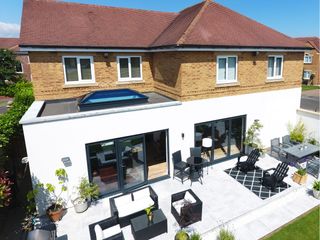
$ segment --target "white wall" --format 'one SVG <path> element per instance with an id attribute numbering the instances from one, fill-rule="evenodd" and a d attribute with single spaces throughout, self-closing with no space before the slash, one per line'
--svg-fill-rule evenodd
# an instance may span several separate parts
<path id="1" fill-rule="evenodd" d="M 315 112 L 309 111 L 308 110 L 298 109 L 297 112 L 297 123 L 300 119 L 303 122 L 306 128 L 307 134 L 307 138 L 315 138 L 319 143 L 320 141 L 320 133 L 319 129 L 320 123 L 320 114 L 319 112 Z"/>
<path id="2" fill-rule="evenodd" d="M 260 119 L 264 126 L 261 136 L 264 145 L 269 147 L 271 138 L 279 137 L 287 133 L 287 123 L 292 119 L 296 119 L 296 110 L 299 106 L 300 96 L 300 88 L 285 90 L 259 93 L 185 102 L 181 105 L 175 106 L 95 116 L 82 118 L 78 118 L 23 125 L 24 133 L 29 161 L 31 174 L 44 183 L 49 182 L 56 183 L 55 170 L 63 166 L 60 158 L 69 157 L 72 162 L 72 166 L 66 168 L 69 178 L 70 188 L 78 183 L 80 177 L 88 175 L 85 144 L 93 142 L 116 138 L 165 129 L 169 129 L 169 157 L 174 151 L 182 150 L 184 160 L 189 154 L 189 148 L 194 145 L 194 124 L 209 121 L 241 115 L 247 115 L 247 128 L 256 119 Z M 182 141 L 181 133 L 186 135 Z M 36 112 L 33 108 L 29 112 Z M 36 102 L 34 106 L 40 107 Z M 170 166 L 172 166 L 170 158 Z"/>

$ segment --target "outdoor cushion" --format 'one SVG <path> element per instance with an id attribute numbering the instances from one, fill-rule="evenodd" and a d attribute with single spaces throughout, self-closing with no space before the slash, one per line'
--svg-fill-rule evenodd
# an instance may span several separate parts
<path id="1" fill-rule="evenodd" d="M 192 205 L 192 203 L 196 203 L 196 201 L 193 196 L 188 192 L 190 191 L 186 191 L 184 198 L 184 200 L 191 203 Z"/>
<path id="2" fill-rule="evenodd" d="M 110 227 L 104 230 L 103 231 L 103 236 L 104 238 L 108 238 L 120 233 L 121 231 L 120 225 L 118 223 L 117 225 Z"/>
<path id="3" fill-rule="evenodd" d="M 99 224 L 96 224 L 94 228 L 96 236 L 96 239 L 98 240 L 102 240 L 104 239 L 104 235 L 102 230 Z"/>
<path id="4" fill-rule="evenodd" d="M 150 193 L 149 188 L 145 188 L 138 191 L 134 192 L 133 193 L 134 201 L 138 200 L 142 199 L 141 200 L 146 198 L 150 198 Z"/>
<path id="5" fill-rule="evenodd" d="M 181 214 L 181 208 L 185 205 L 186 201 L 185 199 L 181 199 L 181 200 L 176 201 L 172 203 L 173 206 L 179 214 L 180 216 Z"/>
<path id="6" fill-rule="evenodd" d="M 132 202 L 130 202 L 124 205 L 117 205 L 118 212 L 118 216 L 121 217 L 127 216 L 132 214 L 133 213 L 138 212 L 147 208 L 154 205 L 154 201 L 149 197 L 138 200 L 136 200 Z"/>
<path id="7" fill-rule="evenodd" d="M 132 200 L 131 194 L 126 194 L 128 195 L 124 195 L 117 198 L 115 198 L 115 203 L 117 207 L 117 208 L 124 205 L 124 206 L 128 206 L 126 205 L 131 204 Z"/>

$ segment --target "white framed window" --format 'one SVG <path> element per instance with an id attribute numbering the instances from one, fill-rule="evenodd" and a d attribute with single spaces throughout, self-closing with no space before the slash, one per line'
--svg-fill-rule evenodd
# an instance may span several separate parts
<path id="1" fill-rule="evenodd" d="M 142 60 L 141 56 L 117 56 L 118 79 L 120 81 L 137 81 L 142 80 Z"/>
<path id="2" fill-rule="evenodd" d="M 63 63 L 64 71 L 65 83 L 68 84 L 94 83 L 95 81 L 94 66 L 93 57 L 91 56 L 63 56 Z"/>
<path id="3" fill-rule="evenodd" d="M 281 55 L 276 55 L 272 56 L 268 56 L 268 71 L 267 78 L 270 79 L 280 79 L 282 78 L 283 64 L 283 56 Z"/>
<path id="4" fill-rule="evenodd" d="M 23 73 L 24 72 L 22 63 L 20 62 L 18 62 L 15 68 L 16 68 L 16 73 Z"/>
<path id="5" fill-rule="evenodd" d="M 230 83 L 238 82 L 237 81 L 237 67 L 238 61 L 237 56 L 217 56 L 217 78 L 216 80 L 217 84 Z"/>
<path id="6" fill-rule="evenodd" d="M 308 80 L 310 80 L 312 73 L 312 71 L 308 70 L 304 70 L 303 73 L 303 79 Z"/>
<path id="7" fill-rule="evenodd" d="M 312 55 L 308 53 L 305 53 L 304 56 L 304 63 L 311 64 L 312 62 Z"/>

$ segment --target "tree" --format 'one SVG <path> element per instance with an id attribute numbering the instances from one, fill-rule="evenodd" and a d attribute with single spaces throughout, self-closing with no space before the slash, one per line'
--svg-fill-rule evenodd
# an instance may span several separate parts
<path id="1" fill-rule="evenodd" d="M 15 82 L 21 78 L 19 74 L 16 73 L 16 67 L 19 63 L 20 62 L 16 60 L 16 56 L 15 55 L 12 51 L 5 49 L 0 49 L 0 85 L 4 85 L 6 79 L 7 80 L 13 81 Z"/>

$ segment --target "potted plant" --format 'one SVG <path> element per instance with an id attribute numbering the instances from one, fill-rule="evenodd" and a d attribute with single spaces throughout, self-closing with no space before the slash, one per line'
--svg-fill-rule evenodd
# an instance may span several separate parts
<path id="1" fill-rule="evenodd" d="M 307 179 L 307 170 L 305 169 L 298 169 L 294 174 L 292 178 L 293 178 L 293 181 L 299 184 L 305 184 Z"/>
<path id="2" fill-rule="evenodd" d="M 152 222 L 153 218 L 152 208 L 153 210 L 154 206 L 153 206 L 149 206 L 149 207 L 145 209 L 146 214 L 148 218 L 148 221 L 151 222 Z"/>
<path id="3" fill-rule="evenodd" d="M 13 185 L 13 183 L 8 176 L 10 172 L 6 171 L 0 170 L 0 208 L 2 208 L 10 206 L 12 198 L 12 194 L 13 194 L 11 186 Z"/>
<path id="4" fill-rule="evenodd" d="M 263 146 L 260 139 L 259 134 L 260 136 L 260 130 L 261 130 L 263 126 L 260 122 L 259 120 L 254 120 L 253 124 L 249 127 L 248 131 L 247 131 L 244 143 L 246 146 L 246 153 L 248 154 L 254 149 L 259 149 L 260 152 L 263 153 Z"/>
<path id="5" fill-rule="evenodd" d="M 315 198 L 320 199 L 320 180 L 315 180 L 313 183 L 313 194 Z"/>
<path id="6" fill-rule="evenodd" d="M 89 206 L 92 199 L 97 199 L 99 195 L 99 189 L 98 185 L 94 183 L 90 183 L 87 178 L 83 177 L 80 182 L 79 186 L 77 188 L 79 195 L 80 196 L 73 200 L 73 202 L 74 208 L 77 213 L 81 213 L 87 210 Z"/>
<path id="7" fill-rule="evenodd" d="M 190 240 L 190 238 L 188 234 L 185 230 L 181 229 L 182 230 L 179 230 L 176 234 L 174 239 L 177 240 Z"/>
<path id="8" fill-rule="evenodd" d="M 67 187 L 66 185 L 68 178 L 66 171 L 62 168 L 55 170 L 55 174 L 58 178 L 60 187 L 60 191 L 56 192 L 56 187 L 52 184 L 48 183 L 44 186 L 43 184 L 38 184 L 42 187 L 44 187 L 48 194 L 51 200 L 51 204 L 47 209 L 47 214 L 50 219 L 54 222 L 61 220 L 63 213 L 64 202 L 62 198 L 61 199 L 61 194 L 66 191 L 67 191 Z"/>
<path id="9" fill-rule="evenodd" d="M 202 238 L 200 234 L 195 232 L 193 232 L 190 236 L 190 240 L 202 240 Z"/>
<path id="10" fill-rule="evenodd" d="M 288 124 L 288 129 L 290 137 L 290 141 L 292 141 L 294 143 L 300 143 L 304 142 L 306 133 L 306 130 L 304 124 L 300 119 L 299 122 L 294 126 L 293 127 L 291 123 Z"/>
<path id="11" fill-rule="evenodd" d="M 230 230 L 223 228 L 221 228 L 217 237 L 217 240 L 235 240 L 235 236 L 234 235 Z"/>

